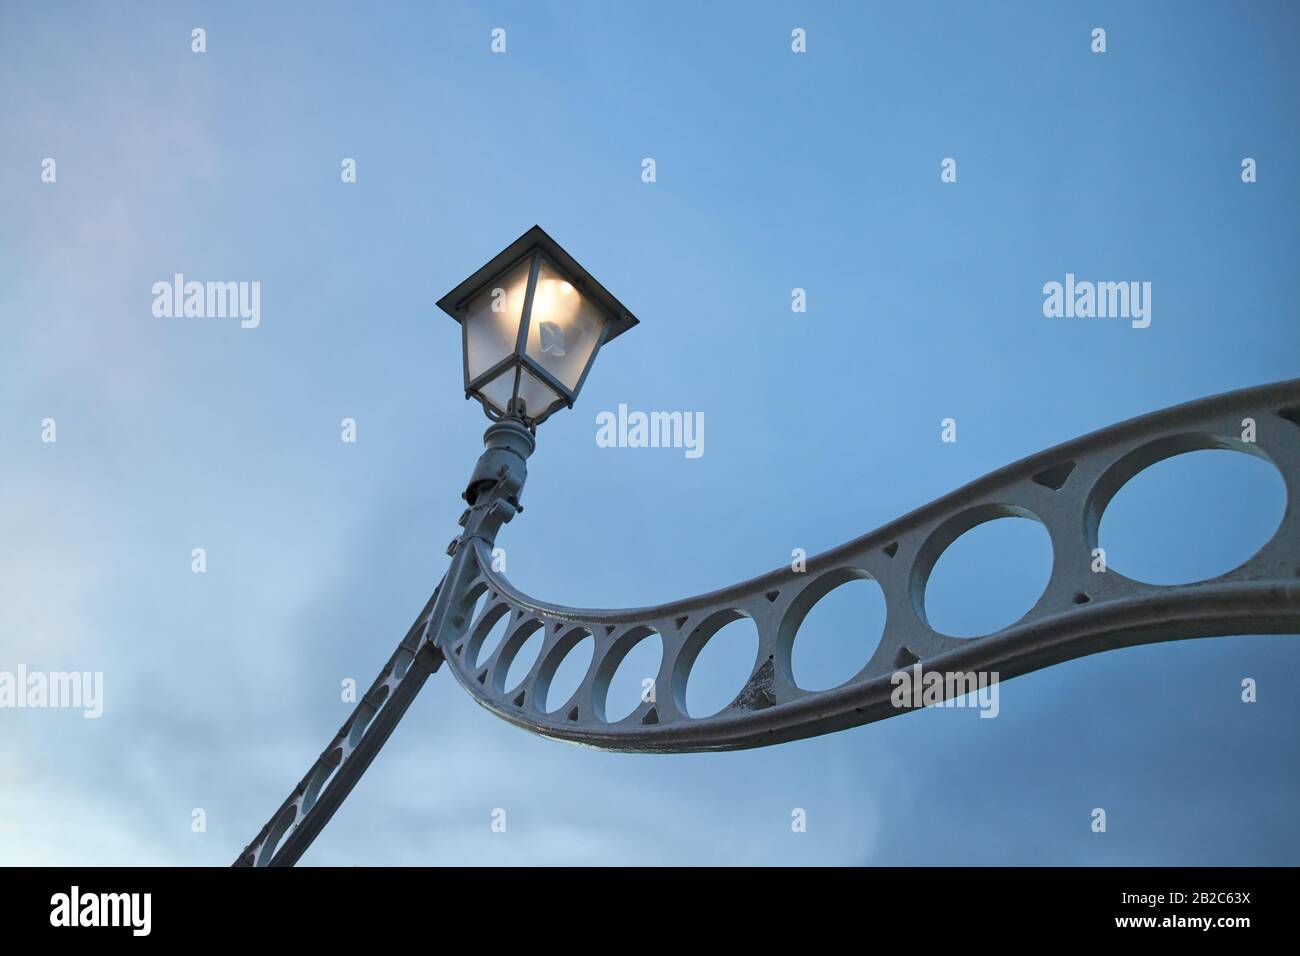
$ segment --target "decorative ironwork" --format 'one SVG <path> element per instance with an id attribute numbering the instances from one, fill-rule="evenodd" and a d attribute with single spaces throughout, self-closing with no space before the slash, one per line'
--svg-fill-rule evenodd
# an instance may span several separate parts
<path id="1" fill-rule="evenodd" d="M 804 572 L 785 568 L 715 592 L 656 607 L 612 610 L 575 609 L 541 602 L 520 592 L 490 566 L 495 531 L 516 511 L 530 444 L 512 432 L 505 452 L 493 425 L 476 476 L 488 475 L 466 493 L 472 504 L 447 577 L 354 714 L 239 862 L 292 864 L 365 769 L 422 682 L 445 659 L 457 680 L 487 710 L 533 733 L 594 747 L 629 752 L 680 752 L 750 748 L 828 733 L 907 712 L 891 704 L 892 674 L 919 663 L 926 672 L 997 672 L 1003 680 L 1088 654 L 1132 645 L 1214 635 L 1300 632 L 1300 383 L 1298 379 L 1209 397 L 1112 426 L 1007 466 L 843 546 L 807 560 Z M 1191 584 L 1155 586 L 1092 567 L 1102 513 L 1122 485 L 1148 466 L 1175 455 L 1202 449 L 1233 449 L 1269 460 L 1282 475 L 1287 493 L 1286 512 L 1275 534 L 1245 563 L 1224 575 Z M 924 597 L 929 576 L 942 552 L 964 532 L 986 521 L 1012 514 L 1041 521 L 1052 539 L 1053 572 L 1040 599 L 1018 622 L 986 636 L 959 639 L 938 633 L 926 620 Z M 857 674 L 836 689 L 813 691 L 798 688 L 790 667 L 793 642 L 804 616 L 830 589 L 855 578 L 872 578 L 884 592 L 887 616 L 879 646 Z M 759 648 L 744 688 L 721 713 L 691 718 L 685 704 L 686 683 L 699 652 L 721 627 L 744 616 L 755 622 Z M 606 721 L 605 699 L 612 676 L 631 648 L 654 632 L 664 648 L 653 695 L 622 720 Z M 582 683 L 566 702 L 547 712 L 549 685 L 565 655 L 588 634 L 594 639 L 594 655 Z M 540 632 L 544 640 L 536 662 L 518 686 L 506 687 L 506 674 L 526 639 Z M 507 633 L 485 661 L 476 660 L 485 636 L 507 615 Z M 1255 442 L 1242 439 L 1245 418 L 1255 420 Z"/>

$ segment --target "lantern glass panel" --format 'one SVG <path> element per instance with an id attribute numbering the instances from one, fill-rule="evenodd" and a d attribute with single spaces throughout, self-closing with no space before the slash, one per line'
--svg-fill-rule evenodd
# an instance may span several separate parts
<path id="1" fill-rule="evenodd" d="M 600 310 L 543 258 L 540 266 L 530 314 L 525 353 L 571 392 L 575 391 L 590 360 L 599 343 L 606 318 Z"/>
<path id="2" fill-rule="evenodd" d="M 507 411 L 514 392 L 517 367 L 512 365 L 505 369 L 484 385 L 476 389 L 497 411 L 503 414 Z"/>
<path id="3" fill-rule="evenodd" d="M 523 401 L 527 417 L 531 419 L 541 417 L 555 405 L 564 403 L 564 399 L 525 367 L 521 371 L 518 397 Z"/>
<path id="4" fill-rule="evenodd" d="M 530 269 L 530 258 L 526 257 L 486 287 L 469 302 L 464 319 L 468 381 L 472 382 L 515 351 Z"/>

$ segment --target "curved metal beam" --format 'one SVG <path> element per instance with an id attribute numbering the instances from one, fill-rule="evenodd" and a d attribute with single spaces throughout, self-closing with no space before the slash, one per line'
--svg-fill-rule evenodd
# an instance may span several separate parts
<path id="1" fill-rule="evenodd" d="M 856 540 L 809 560 L 803 573 L 784 569 L 695 598 L 649 608 L 591 611 L 542 603 L 518 591 L 490 567 L 495 534 L 517 513 L 533 438 L 518 422 L 497 422 L 485 434 L 485 449 L 470 480 L 449 571 L 366 694 L 309 770 L 237 860 L 235 866 L 278 866 L 295 864 L 356 784 L 428 677 L 447 659 L 456 678 L 481 705 L 512 723 L 544 736 L 606 749 L 634 752 L 678 752 L 748 748 L 827 733 L 904 713 L 891 702 L 893 673 L 916 664 L 931 672 L 997 672 L 1001 680 L 1105 649 L 1226 633 L 1300 633 L 1300 383 L 1299 379 L 1203 399 L 1116 425 L 1010 465 Z M 1239 568 L 1212 580 L 1173 586 L 1146 585 L 1113 571 L 1091 571 L 1101 514 L 1121 486 L 1144 468 L 1172 455 L 1205 448 L 1236 449 L 1271 461 L 1283 476 L 1288 498 L 1284 518 L 1272 538 Z M 1053 571 L 1045 592 L 1021 621 L 985 637 L 961 639 L 937 633 L 926 620 L 923 595 L 931 571 L 944 549 L 969 528 L 1007 514 L 1040 520 L 1052 536 Z M 886 596 L 887 622 L 878 648 L 859 673 L 838 688 L 814 693 L 797 687 L 791 670 L 792 643 L 806 613 L 832 588 L 854 578 L 874 578 Z M 687 677 L 701 649 L 722 626 L 741 617 L 753 619 L 759 631 L 758 651 L 745 687 L 725 709 L 711 717 L 691 718 L 684 703 Z M 604 700 L 615 671 L 631 648 L 653 632 L 661 636 L 664 653 L 654 682 L 662 691 L 620 721 L 606 721 Z M 577 692 L 552 712 L 543 710 L 551 679 L 567 652 L 589 633 L 595 640 L 594 658 Z M 510 665 L 527 638 L 540 631 L 545 636 L 537 661 L 518 687 L 504 687 Z M 485 636 L 507 614 L 507 634 L 484 661 L 476 661 Z M 1243 418 L 1255 419 L 1255 442 L 1243 441 Z"/>
<path id="2" fill-rule="evenodd" d="M 536 734 L 600 748 L 632 752 L 683 752 L 749 748 L 832 732 L 905 712 L 890 701 L 895 671 L 919 663 L 926 672 L 997 672 L 1002 680 L 1099 651 L 1146 643 L 1231 633 L 1300 633 L 1300 383 L 1299 379 L 1214 396 L 1127 421 L 1037 454 L 997 471 L 864 536 L 809 560 L 803 573 L 786 568 L 709 594 L 655 607 L 615 610 L 576 609 L 541 602 L 522 593 L 491 568 L 490 549 L 482 540 L 475 543 L 473 569 L 466 575 L 465 607 L 486 595 L 481 611 L 464 635 L 438 644 L 456 678 L 488 711 Z M 1211 580 L 1174 586 L 1148 585 L 1113 571 L 1092 571 L 1101 515 L 1114 494 L 1137 472 L 1165 458 L 1197 449 L 1236 449 L 1268 460 L 1281 471 L 1288 497 L 1285 514 L 1274 536 L 1239 568 Z M 942 552 L 961 534 L 983 522 L 1011 514 L 1043 523 L 1052 538 L 1053 566 L 1049 583 L 1033 608 L 1014 624 L 988 636 L 964 639 L 939 634 L 926 620 L 924 594 L 929 575 Z M 884 592 L 888 617 L 879 646 L 858 674 L 836 689 L 814 692 L 797 687 L 790 667 L 793 641 L 804 614 L 833 587 L 853 578 L 873 578 Z M 758 626 L 758 651 L 748 680 L 736 698 L 718 715 L 690 717 L 684 700 L 687 677 L 701 648 L 720 627 L 743 616 Z M 606 721 L 604 706 L 610 679 L 630 648 L 654 631 L 662 640 L 663 656 L 655 681 L 657 693 L 622 720 Z M 544 709 L 550 682 L 565 654 L 589 633 L 594 639 L 594 656 L 582 683 L 571 698 L 549 713 Z M 537 661 L 518 687 L 505 688 L 506 673 L 525 640 L 540 630 L 545 636 Z M 479 662 L 482 641 L 503 615 L 509 615 L 508 631 L 494 652 Z M 1242 440 L 1245 418 L 1255 419 L 1255 442 Z"/>

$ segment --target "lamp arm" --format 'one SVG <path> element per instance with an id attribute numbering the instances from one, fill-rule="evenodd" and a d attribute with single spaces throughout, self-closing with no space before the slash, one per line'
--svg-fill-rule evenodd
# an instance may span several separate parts
<path id="1" fill-rule="evenodd" d="M 944 697 L 962 695 L 961 675 L 995 674 L 1002 680 L 1085 655 L 1132 645 L 1214 635 L 1300 632 L 1300 378 L 1204 398 L 1106 428 L 1004 467 L 863 537 L 807 560 L 805 569 L 784 568 L 725 589 L 657 607 L 611 610 L 578 609 L 541 602 L 519 591 L 493 569 L 488 542 L 476 539 L 463 587 L 476 598 L 485 591 L 489 598 L 465 634 L 438 643 L 456 679 L 489 711 L 531 732 L 584 745 L 627 752 L 683 752 L 753 748 L 831 732 L 902 714 L 911 704 L 895 704 L 896 673 L 916 667 L 946 675 Z M 1141 583 L 1107 567 L 1097 542 L 1101 515 L 1116 492 L 1135 474 L 1164 458 L 1199 449 L 1234 449 L 1269 460 L 1282 475 L 1289 499 L 1276 534 L 1239 568 L 1205 582 L 1165 586 Z M 960 639 L 940 634 L 926 621 L 925 586 L 938 557 L 960 534 L 985 521 L 1012 515 L 1038 519 L 1052 536 L 1051 578 L 1039 600 L 1019 621 L 985 637 Z M 830 589 L 855 578 L 875 578 L 884 593 L 888 618 L 879 645 L 859 672 L 840 687 L 822 691 L 801 690 L 792 676 L 791 649 L 802 618 Z M 758 651 L 741 691 L 719 714 L 690 717 L 684 700 L 687 678 L 701 648 L 722 626 L 744 616 L 758 627 Z M 632 647 L 656 632 L 664 650 L 651 693 L 623 720 L 606 721 L 605 699 L 613 674 Z M 567 652 L 589 634 L 594 638 L 594 656 L 581 684 L 569 699 L 547 710 L 548 685 Z M 504 686 L 511 662 L 527 638 L 540 630 L 545 637 L 536 662 L 517 688 Z M 486 634 L 508 614 L 508 631 L 492 654 L 477 660 Z"/>

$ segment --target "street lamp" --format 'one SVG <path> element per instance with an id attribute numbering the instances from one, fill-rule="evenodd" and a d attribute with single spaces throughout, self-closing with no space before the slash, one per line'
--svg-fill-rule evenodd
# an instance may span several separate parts
<path id="1" fill-rule="evenodd" d="M 574 402 L 600 346 L 636 324 L 636 319 L 543 231 L 535 226 L 437 303 L 463 326 L 465 395 L 479 399 L 492 422 L 468 486 L 446 574 L 370 688 L 301 781 L 236 861 L 236 865 L 292 865 L 313 841 L 374 758 L 429 675 L 446 663 L 459 684 L 488 711 L 533 733 L 608 750 L 660 753 L 742 749 L 824 734 L 905 713 L 896 700 L 896 675 L 909 667 L 953 675 L 993 674 L 1004 679 L 1102 650 L 1152 642 L 1222 634 L 1300 632 L 1300 441 L 1300 379 L 1240 390 L 1143 416 L 1052 448 L 1010 465 L 831 551 L 718 591 L 653 607 L 590 610 L 545 603 L 520 592 L 496 569 L 493 551 L 497 531 L 517 513 L 537 423 Z M 1290 504 L 1278 530 L 1246 563 L 1219 578 L 1187 585 L 1150 585 L 1094 566 L 1101 515 L 1117 491 L 1140 471 L 1165 458 L 1201 448 L 1231 448 L 1268 459 L 1283 473 Z M 993 634 L 967 640 L 938 633 L 926 620 L 923 597 L 934 564 L 956 537 L 983 522 L 1007 515 L 1031 515 L 1042 522 L 1053 540 L 1053 571 L 1042 597 L 1020 620 Z M 889 611 L 879 645 L 857 674 L 829 691 L 800 688 L 794 678 L 790 654 L 797 632 L 811 608 L 839 584 L 865 576 L 880 584 Z M 685 701 L 686 683 L 701 651 L 721 628 L 742 616 L 754 622 L 759 640 L 748 678 L 730 704 L 712 716 L 691 715 Z M 640 704 L 624 718 L 608 721 L 604 702 L 614 673 L 636 643 L 657 632 L 663 643 L 660 663 Z M 578 689 L 556 707 L 547 706 L 549 683 L 567 654 L 587 637 L 593 638 L 592 660 Z M 524 643 L 541 633 L 539 656 L 521 682 L 507 688 L 505 678 Z M 507 632 L 485 656 L 484 637 L 504 619 Z M 1247 441 L 1240 430 L 1246 420 L 1259 427 Z M 955 695 L 957 683 L 946 681 L 944 697 Z"/>
<path id="2" fill-rule="evenodd" d="M 478 398 L 492 423 L 484 434 L 484 449 L 462 495 L 469 506 L 457 522 L 463 530 L 447 546 L 451 566 L 408 633 L 353 712 L 299 784 L 236 861 L 235 866 L 293 865 L 307 848 L 363 774 L 429 675 L 437 671 L 466 632 L 475 601 L 482 595 L 480 548 L 492 548 L 498 529 L 523 509 L 518 499 L 526 478 L 526 460 L 534 450 L 536 425 L 561 408 L 572 406 L 601 346 L 637 324 L 637 319 L 539 226 L 534 226 L 438 301 L 438 306 L 462 324 L 465 398 Z"/>
<path id="3" fill-rule="evenodd" d="M 572 407 L 601 346 L 636 325 L 638 320 L 539 226 L 533 227 L 439 300 L 438 306 L 462 325 L 465 398 L 478 398 L 491 420 L 514 416 L 532 428 L 562 407 Z"/>

